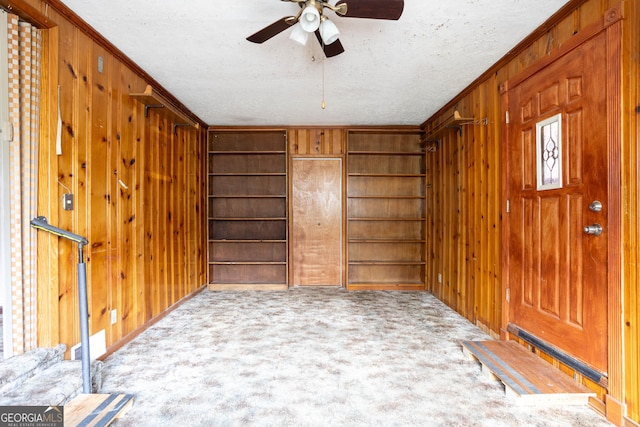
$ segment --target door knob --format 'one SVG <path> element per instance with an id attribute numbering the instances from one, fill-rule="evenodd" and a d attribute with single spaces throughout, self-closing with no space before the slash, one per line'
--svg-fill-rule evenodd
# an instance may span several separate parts
<path id="1" fill-rule="evenodd" d="M 602 234 L 603 229 L 601 225 L 597 223 L 594 223 L 596 224 L 585 226 L 583 230 L 585 234 L 590 235 L 598 236 Z"/>

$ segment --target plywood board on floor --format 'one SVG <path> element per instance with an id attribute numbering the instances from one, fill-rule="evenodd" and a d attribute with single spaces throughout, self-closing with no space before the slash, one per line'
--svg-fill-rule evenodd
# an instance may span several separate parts
<path id="1" fill-rule="evenodd" d="M 133 396 L 128 394 L 82 394 L 77 396 L 70 402 L 64 406 L 64 426 L 75 427 L 80 426 L 84 427 L 103 426 L 105 427 L 109 425 L 116 419 L 124 415 L 133 404 Z"/>
<path id="2" fill-rule="evenodd" d="M 547 406 L 552 405 L 587 405 L 590 397 L 595 397 L 596 393 L 577 383 L 568 376 L 548 363 L 527 350 L 515 341 L 464 341 L 462 345 L 464 353 L 471 359 L 479 361 L 482 366 L 482 371 L 491 378 L 501 381 L 505 386 L 506 395 L 513 397 L 518 404 Z"/>

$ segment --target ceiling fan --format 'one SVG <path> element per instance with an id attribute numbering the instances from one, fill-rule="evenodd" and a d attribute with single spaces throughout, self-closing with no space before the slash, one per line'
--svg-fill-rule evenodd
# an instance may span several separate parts
<path id="1" fill-rule="evenodd" d="M 343 17 L 393 20 L 398 20 L 402 14 L 404 6 L 404 0 L 339 0 L 332 6 L 328 1 L 318 0 L 280 0 L 287 2 L 298 3 L 301 9 L 297 15 L 284 17 L 247 38 L 248 41 L 260 44 L 289 28 L 293 28 L 290 38 L 302 44 L 306 44 L 309 33 L 314 33 L 324 52 L 327 57 L 333 57 L 345 51 L 338 38 L 340 34 L 335 24 L 329 20 L 324 11 L 328 9 Z"/>

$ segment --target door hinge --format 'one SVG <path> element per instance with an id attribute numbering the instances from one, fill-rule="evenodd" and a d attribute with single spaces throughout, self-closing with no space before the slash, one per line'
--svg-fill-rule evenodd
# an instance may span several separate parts
<path id="1" fill-rule="evenodd" d="M 510 288 L 507 288 L 506 290 L 506 294 L 505 296 L 506 302 L 510 302 Z"/>
<path id="2" fill-rule="evenodd" d="M 510 213 L 510 201 L 508 198 L 506 201 L 506 213 Z"/>

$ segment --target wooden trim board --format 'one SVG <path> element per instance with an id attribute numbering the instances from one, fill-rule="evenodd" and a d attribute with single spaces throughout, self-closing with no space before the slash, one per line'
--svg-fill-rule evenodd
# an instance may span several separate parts
<path id="1" fill-rule="evenodd" d="M 208 290 L 213 291 L 279 291 L 288 289 L 288 284 L 219 284 L 211 283 L 207 285 Z"/>
<path id="2" fill-rule="evenodd" d="M 523 405 L 538 406 L 567 405 L 588 405 L 590 397 L 596 397 L 596 393 L 582 385 L 575 382 L 565 374 L 540 358 L 529 352 L 515 341 L 464 341 L 462 345 L 464 354 L 471 360 L 477 360 L 481 363 L 483 372 L 490 378 L 498 380 L 504 384 L 507 396 L 513 397 L 516 403 Z"/>
<path id="3" fill-rule="evenodd" d="M 117 418 L 124 415 L 130 408 L 133 404 L 134 399 L 133 395 L 125 394 L 80 394 L 64 406 L 64 426 L 80 426 L 84 427 L 95 426 L 108 426 Z"/>

